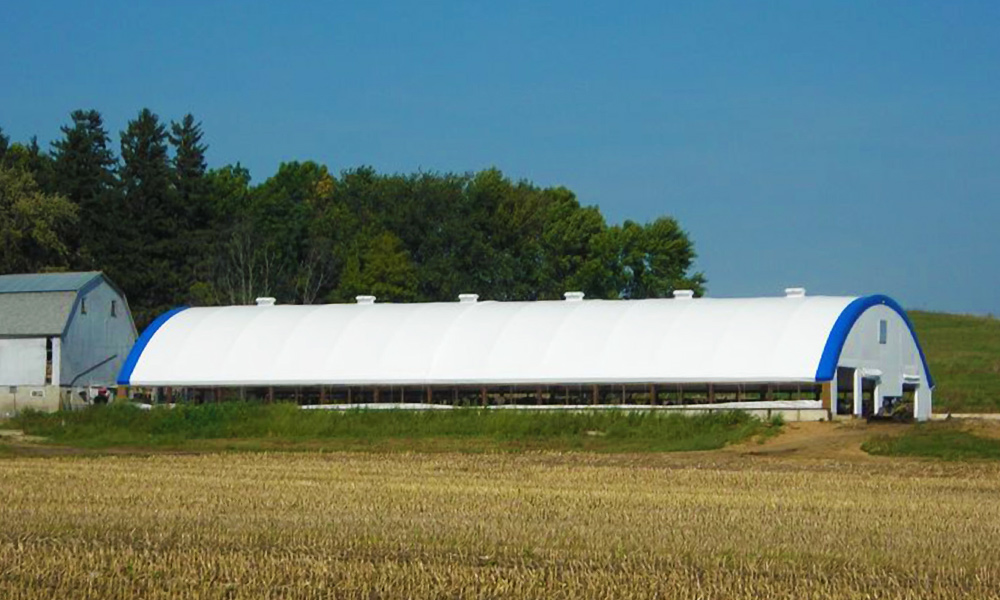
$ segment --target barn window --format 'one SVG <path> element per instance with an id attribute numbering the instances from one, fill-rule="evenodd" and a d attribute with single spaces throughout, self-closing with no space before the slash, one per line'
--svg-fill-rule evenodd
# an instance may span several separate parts
<path id="1" fill-rule="evenodd" d="M 87 314 L 87 310 L 86 299 L 85 297 L 81 299 L 80 312 L 82 314 Z"/>
<path id="2" fill-rule="evenodd" d="M 112 300 L 111 303 L 111 308 L 110 313 L 111 317 L 116 317 L 117 313 L 116 300 Z"/>
<path id="3" fill-rule="evenodd" d="M 879 331 L 878 338 L 879 344 L 885 345 L 887 342 L 888 325 L 887 320 L 879 320 Z"/>

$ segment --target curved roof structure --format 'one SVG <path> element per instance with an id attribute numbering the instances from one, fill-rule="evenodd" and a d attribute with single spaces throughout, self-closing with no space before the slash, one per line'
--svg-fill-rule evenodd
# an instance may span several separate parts
<path id="1" fill-rule="evenodd" d="M 897 304 L 884 296 L 836 297 L 792 295 L 788 297 L 738 299 L 690 298 L 634 300 L 582 300 L 519 302 L 468 301 L 447 303 L 234 306 L 176 309 L 159 317 L 141 336 L 121 372 L 119 383 L 144 386 L 297 385 L 412 385 L 709 382 L 812 382 L 832 379 L 840 351 L 855 319 L 868 307 L 881 304 L 905 316 Z"/>

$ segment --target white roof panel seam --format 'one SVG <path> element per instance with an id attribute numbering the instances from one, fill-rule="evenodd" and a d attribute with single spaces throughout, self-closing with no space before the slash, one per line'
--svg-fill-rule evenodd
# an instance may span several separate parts
<path id="1" fill-rule="evenodd" d="M 359 327 L 361 323 L 367 315 L 365 311 L 372 310 L 374 305 L 362 305 L 358 304 L 358 309 L 347 321 L 344 326 L 342 333 L 338 334 L 332 331 L 323 333 L 335 337 L 330 341 L 331 351 L 325 363 L 325 373 L 335 372 L 340 366 L 334 363 L 345 354 L 343 344 L 350 340 L 355 329 Z"/>
<path id="2" fill-rule="evenodd" d="M 531 305 L 526 303 L 516 303 L 519 305 L 514 308 L 514 313 L 505 315 L 503 324 L 498 334 L 494 338 L 486 355 L 486 364 L 488 368 L 495 368 L 495 359 L 498 352 L 510 331 L 516 324 L 516 317 L 520 314 L 527 311 Z"/>
<path id="3" fill-rule="evenodd" d="M 601 360 L 601 366 L 608 365 L 610 361 L 609 353 L 615 353 L 611 346 L 610 341 L 619 334 L 621 322 L 626 318 L 629 311 L 634 310 L 639 302 L 633 302 L 626 305 L 622 311 L 615 317 L 607 331 L 601 344 L 599 349 L 593 349 L 600 352 Z"/>
<path id="4" fill-rule="evenodd" d="M 238 347 L 241 340 L 255 333 L 253 326 L 254 323 L 266 317 L 266 313 L 261 312 L 256 315 L 254 315 L 240 333 L 235 337 L 230 345 L 231 349 Z M 225 366 L 231 368 L 238 365 L 231 364 L 237 359 L 231 351 L 227 356 L 228 360 Z M 223 308 L 222 310 L 227 310 Z"/>
<path id="5" fill-rule="evenodd" d="M 462 323 L 469 318 L 472 313 L 476 310 L 481 303 L 477 302 L 459 306 L 464 309 L 442 332 L 442 343 L 439 343 L 433 353 L 428 375 L 429 378 L 434 378 L 438 370 L 442 355 L 448 348 L 453 336 L 460 335 Z"/>
<path id="6" fill-rule="evenodd" d="M 573 318 L 579 311 L 579 307 L 585 306 L 583 302 L 570 302 L 575 306 L 568 306 L 560 317 L 560 321 L 558 325 L 554 330 L 553 335 L 549 338 L 545 344 L 545 351 L 543 355 L 543 364 L 547 365 L 559 355 L 559 349 L 557 346 L 557 340 L 566 335 L 566 329 L 571 325 Z"/>

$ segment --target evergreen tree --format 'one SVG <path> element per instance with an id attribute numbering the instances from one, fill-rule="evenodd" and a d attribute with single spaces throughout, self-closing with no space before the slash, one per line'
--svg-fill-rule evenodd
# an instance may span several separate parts
<path id="1" fill-rule="evenodd" d="M 204 203 L 203 195 L 205 184 L 206 163 L 205 159 L 206 145 L 202 143 L 203 133 L 200 123 L 196 122 L 192 114 L 187 114 L 181 121 L 172 123 L 169 139 L 174 149 L 173 165 L 175 185 L 180 201 L 191 215 L 196 218 L 201 207 L 197 205 Z"/>
<path id="2" fill-rule="evenodd" d="M 9 146 L 9 137 L 4 135 L 2 127 L 0 127 L 0 166 L 2 166 Z"/>
<path id="3" fill-rule="evenodd" d="M 110 147 L 111 143 L 100 113 L 95 110 L 77 110 L 71 113 L 72 124 L 61 127 L 63 138 L 52 142 L 51 161 L 51 176 L 38 178 L 43 188 L 66 197 L 79 208 L 79 228 L 70 237 L 68 243 L 74 250 L 73 266 L 77 268 L 103 268 L 110 256 L 116 226 L 120 221 L 120 207 L 117 196 L 117 161 Z"/>
<path id="4" fill-rule="evenodd" d="M 179 234 L 186 221 L 183 207 L 178 201 L 173 182 L 173 173 L 168 154 L 168 134 L 157 116 L 145 107 L 121 134 L 121 152 L 123 163 L 121 174 L 126 228 L 122 232 L 118 253 L 113 263 L 114 277 L 141 309 L 137 313 L 137 320 L 144 324 L 182 299 L 186 288 L 183 277 L 185 257 Z"/>
<path id="5" fill-rule="evenodd" d="M 169 140 L 174 149 L 173 166 L 173 183 L 181 211 L 178 215 L 179 235 L 186 248 L 182 278 L 186 298 L 193 298 L 205 295 L 201 290 L 210 276 L 215 236 L 214 214 L 207 191 L 210 184 L 206 177 L 205 153 L 208 147 L 202 142 L 203 134 L 201 126 L 190 113 L 180 121 L 172 123 Z"/>

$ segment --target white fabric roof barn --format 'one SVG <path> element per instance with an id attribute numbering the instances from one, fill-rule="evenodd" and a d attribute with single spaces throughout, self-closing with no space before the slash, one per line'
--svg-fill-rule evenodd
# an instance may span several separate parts
<path id="1" fill-rule="evenodd" d="M 733 299 L 692 298 L 681 292 L 673 299 L 621 300 L 582 300 L 582 294 L 567 294 L 567 300 L 522 302 L 477 301 L 472 294 L 457 302 L 403 304 L 375 303 L 371 297 L 360 297 L 357 304 L 309 305 L 259 305 L 176 309 L 159 317 L 142 335 L 122 369 L 119 383 L 144 386 L 412 385 L 736 382 L 823 382 L 835 377 L 837 366 L 851 366 L 932 386 L 916 337 L 900 305 L 885 296 L 843 297 L 805 296 L 802 289 L 790 289 L 785 297 Z"/>

